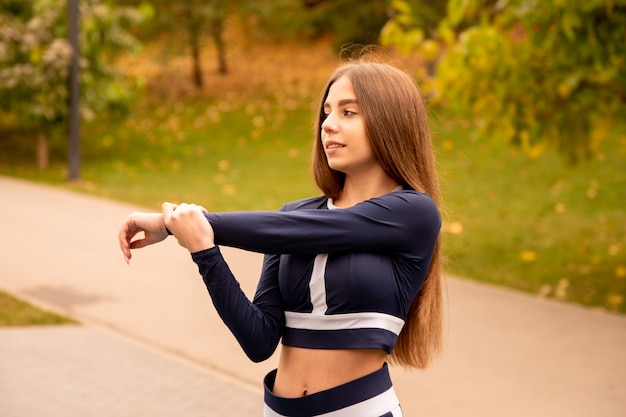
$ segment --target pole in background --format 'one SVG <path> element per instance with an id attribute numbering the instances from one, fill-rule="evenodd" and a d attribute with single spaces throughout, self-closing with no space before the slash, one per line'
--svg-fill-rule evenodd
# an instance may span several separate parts
<path id="1" fill-rule="evenodd" d="M 69 39 L 73 52 L 70 67 L 69 85 L 70 89 L 69 116 L 69 135 L 68 158 L 68 181 L 76 181 L 80 180 L 80 112 L 79 114 L 80 98 L 79 63 L 80 56 L 79 43 L 79 13 L 78 0 L 68 0 L 69 34 Z"/>

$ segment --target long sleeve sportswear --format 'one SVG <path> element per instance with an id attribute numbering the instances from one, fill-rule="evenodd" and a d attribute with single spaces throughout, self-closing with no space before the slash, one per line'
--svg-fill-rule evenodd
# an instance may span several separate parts
<path id="1" fill-rule="evenodd" d="M 333 209 L 327 198 L 319 197 L 286 204 L 278 211 L 211 213 L 205 214 L 214 229 L 216 244 L 234 247 L 266 254 L 258 286 L 253 301 L 248 300 L 223 259 L 217 247 L 192 254 L 217 310 L 248 356 L 254 361 L 261 361 L 272 355 L 281 337 L 286 345 L 320 349 L 379 348 L 391 352 L 410 306 L 426 275 L 439 232 L 441 221 L 436 205 L 427 195 L 410 190 L 399 190 L 345 209 Z"/>

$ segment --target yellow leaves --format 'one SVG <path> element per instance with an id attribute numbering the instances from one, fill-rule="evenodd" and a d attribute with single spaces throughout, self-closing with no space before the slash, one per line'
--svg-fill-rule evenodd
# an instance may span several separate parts
<path id="1" fill-rule="evenodd" d="M 221 185 L 221 194 L 229 196 L 236 194 L 237 190 L 235 186 L 231 184 L 226 183 L 226 178 L 223 174 L 219 173 L 214 176 L 214 182 Z M 217 166 L 218 170 L 222 172 L 226 172 L 230 170 L 230 162 L 227 160 L 219 160 Z"/>
<path id="2" fill-rule="evenodd" d="M 252 120 L 252 123 L 254 127 L 259 128 L 263 127 L 265 124 L 265 118 L 261 115 L 256 115 L 258 116 L 254 116 Z"/>
<path id="3" fill-rule="evenodd" d="M 212 107 L 207 108 L 205 112 L 206 121 L 209 123 L 216 124 L 220 122 L 222 117 L 221 114 L 220 110 L 217 108 L 212 106 Z"/>
<path id="4" fill-rule="evenodd" d="M 43 56 L 41 48 L 42 47 L 36 46 L 30 50 L 29 57 L 29 61 L 32 63 L 37 64 L 41 62 L 42 54 Z"/>
<path id="5" fill-rule="evenodd" d="M 594 199 L 596 197 L 599 184 L 597 180 L 593 179 L 590 183 L 590 184 L 586 192 L 586 196 L 590 199 Z"/>
<path id="6" fill-rule="evenodd" d="M 570 97 L 576 85 L 571 82 L 570 78 L 568 78 L 559 83 L 557 87 L 557 92 L 560 97 L 564 99 L 566 99 Z"/>
<path id="7" fill-rule="evenodd" d="M 439 23 L 437 31 L 442 40 L 447 44 L 451 44 L 455 41 L 456 35 L 455 31 L 450 26 L 445 19 Z"/>
<path id="8" fill-rule="evenodd" d="M 220 174 L 216 174 L 213 178 L 213 181 L 217 184 L 224 184 L 225 180 L 225 179 L 224 175 Z"/>
<path id="9" fill-rule="evenodd" d="M 591 145 L 597 147 L 597 145 L 608 137 L 611 131 L 610 127 L 612 122 L 609 120 L 594 120 L 590 131 Z"/>
<path id="10" fill-rule="evenodd" d="M 107 135 L 105 136 L 104 136 L 101 142 L 102 149 L 103 148 L 109 148 L 113 145 L 114 141 L 112 137 L 113 136 Z"/>
<path id="11" fill-rule="evenodd" d="M 203 128 L 206 124 L 207 123 L 207 119 L 206 118 L 202 116 L 199 116 L 194 119 L 193 124 L 194 128 L 199 129 Z"/>
<path id="12" fill-rule="evenodd" d="M 152 160 L 148 158 L 144 158 L 142 161 L 141 165 L 144 169 L 149 171 L 155 168 L 155 166 Z"/>
<path id="13" fill-rule="evenodd" d="M 97 189 L 97 185 L 95 182 L 91 181 L 82 180 L 79 184 L 82 189 L 89 192 L 93 192 Z"/>
<path id="14" fill-rule="evenodd" d="M 405 1 L 397 0 L 393 0 L 391 3 L 391 9 L 397 13 L 401 15 L 410 15 L 412 14 L 412 10 L 409 4 Z"/>
<path id="15" fill-rule="evenodd" d="M 546 149 L 546 147 L 544 143 L 538 143 L 531 146 L 528 150 L 528 154 L 531 158 L 536 159 L 540 157 L 545 153 Z"/>
<path id="16" fill-rule="evenodd" d="M 167 124 L 167 126 L 170 130 L 175 132 L 180 131 L 181 127 L 181 122 L 179 117 L 175 115 L 173 115 L 168 119 Z"/>
<path id="17" fill-rule="evenodd" d="M 531 136 L 531 132 L 527 129 L 522 129 L 517 132 L 520 144 L 522 148 L 526 153 L 529 156 L 534 159 L 536 159 L 544 154 L 546 149 L 545 144 L 541 143 L 534 143 Z"/>
<path id="18" fill-rule="evenodd" d="M 432 61 L 436 60 L 439 55 L 441 49 L 438 42 L 428 39 L 430 40 L 426 40 L 420 44 L 420 49 L 425 59 Z"/>
<path id="19" fill-rule="evenodd" d="M 489 111 L 490 108 L 492 103 L 489 97 L 485 96 L 484 97 L 478 98 L 472 103 L 472 111 L 477 114 L 484 112 Z"/>
<path id="20" fill-rule="evenodd" d="M 567 299 L 568 291 L 570 284 L 568 278 L 561 278 L 553 288 L 550 284 L 545 284 L 541 287 L 539 291 L 538 296 L 542 298 L 547 297 L 554 291 L 554 297 L 559 300 L 563 301 Z"/>
<path id="21" fill-rule="evenodd" d="M 233 195 L 237 193 L 237 189 L 235 185 L 226 183 L 226 179 L 224 175 L 222 174 L 216 174 L 213 179 L 213 180 L 216 184 L 221 185 L 220 192 L 224 195 L 229 196 Z"/>
<path id="22" fill-rule="evenodd" d="M 459 235 L 463 233 L 463 224 L 457 221 L 453 221 L 455 222 L 444 222 L 442 226 L 442 231 L 453 235 Z"/>
<path id="23" fill-rule="evenodd" d="M 527 250 L 522 250 L 519 255 L 520 259 L 524 262 L 534 262 L 537 258 L 537 254 L 535 251 Z"/>
<path id="24" fill-rule="evenodd" d="M 414 28 L 406 30 L 395 21 L 390 21 L 382 28 L 380 36 L 381 44 L 385 46 L 395 46 L 400 54 L 405 55 L 405 56 L 411 53 L 424 39 L 424 32 L 418 28 Z"/>
<path id="25" fill-rule="evenodd" d="M 555 212 L 558 214 L 563 214 L 566 210 L 566 205 L 563 203 L 557 203 L 554 208 Z"/>
<path id="26" fill-rule="evenodd" d="M 393 17 L 384 25 L 380 32 L 380 41 L 382 46 L 394 46 L 402 55 L 407 55 L 413 51 L 424 39 L 425 35 L 421 28 L 415 27 L 415 23 L 413 17 L 413 13 L 410 6 L 406 1 L 394 0 L 391 4 L 391 8 L 394 13 Z"/>
<path id="27" fill-rule="evenodd" d="M 442 144 L 442 149 L 445 151 L 452 151 L 454 148 L 454 143 L 450 140 L 444 140 Z"/>
<path id="28" fill-rule="evenodd" d="M 616 244 L 611 244 L 609 247 L 608 252 L 610 256 L 614 256 L 618 254 L 620 250 L 620 246 Z"/>
<path id="29" fill-rule="evenodd" d="M 620 294 L 610 293 L 606 296 L 606 304 L 609 309 L 614 310 L 618 310 L 621 306 L 624 301 L 624 296 Z"/>
<path id="30" fill-rule="evenodd" d="M 431 103 L 436 103 L 440 102 L 443 97 L 442 92 L 444 90 L 441 79 L 427 76 L 422 78 L 424 80 L 421 86 L 422 94 L 427 97 L 430 97 Z"/>
<path id="31" fill-rule="evenodd" d="M 565 186 L 565 181 L 561 178 L 559 178 L 550 189 L 552 195 L 555 196 L 559 195 L 562 191 L 564 186 Z"/>
<path id="32" fill-rule="evenodd" d="M 615 269 L 615 274 L 616 278 L 621 279 L 622 279 L 626 278 L 626 266 L 622 265 L 618 265 Z"/>
<path id="33" fill-rule="evenodd" d="M 227 100 L 221 100 L 217 105 L 217 110 L 222 113 L 226 113 L 231 111 L 232 110 L 232 106 L 230 102 Z"/>
<path id="34" fill-rule="evenodd" d="M 222 191 L 222 194 L 230 196 L 236 194 L 237 191 L 235 186 L 231 184 L 225 184 L 222 188 L 221 193 Z"/>
<path id="35" fill-rule="evenodd" d="M 218 163 L 218 170 L 223 171 L 228 171 L 230 167 L 230 164 L 228 160 L 220 160 Z"/>
<path id="36" fill-rule="evenodd" d="M 552 290 L 552 288 L 549 284 L 545 284 L 543 285 L 542 285 L 539 291 L 538 296 L 541 298 L 548 297 Z"/>
<path id="37" fill-rule="evenodd" d="M 569 281 L 567 278 L 563 278 L 558 281 L 558 282 L 555 289 L 555 293 L 554 294 L 557 299 L 561 300 L 565 300 L 567 297 L 569 285 Z"/>

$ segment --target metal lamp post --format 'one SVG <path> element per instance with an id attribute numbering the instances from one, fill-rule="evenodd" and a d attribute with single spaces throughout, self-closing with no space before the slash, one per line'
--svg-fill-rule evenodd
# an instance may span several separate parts
<path id="1" fill-rule="evenodd" d="M 68 0 L 69 30 L 69 38 L 73 52 L 71 60 L 69 82 L 70 91 L 69 114 L 69 135 L 68 158 L 68 181 L 78 181 L 80 177 L 80 116 L 79 112 L 80 98 L 79 63 L 80 56 L 79 45 L 79 13 L 78 0 Z"/>

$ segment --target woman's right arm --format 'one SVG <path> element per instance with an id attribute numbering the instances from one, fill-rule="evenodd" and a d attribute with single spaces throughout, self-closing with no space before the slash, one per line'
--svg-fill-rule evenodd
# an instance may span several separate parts
<path id="1" fill-rule="evenodd" d="M 275 350 L 281 337 L 285 321 L 284 314 L 284 309 L 280 295 L 277 278 L 280 255 L 265 255 L 261 276 L 253 302 L 247 298 L 221 254 L 218 247 L 215 247 L 191 254 L 192 258 L 197 265 L 216 309 L 221 318 L 235 337 L 246 354 L 252 361 L 259 362 L 269 358 Z"/>
<path id="2" fill-rule="evenodd" d="M 217 311 L 224 322 L 236 338 L 244 351 L 251 360 L 258 362 L 266 359 L 272 355 L 282 335 L 285 319 L 277 278 L 280 255 L 266 255 L 256 294 L 252 303 L 246 296 L 221 255 L 218 247 L 213 245 L 213 232 L 210 225 L 202 215 L 203 209 L 197 206 L 184 204 L 180 206 L 164 203 L 162 213 L 134 213 L 129 216 L 118 233 L 119 243 L 126 260 L 130 261 L 132 249 L 144 247 L 161 241 L 168 236 L 167 224 L 171 228 L 180 244 L 190 250 L 192 258 L 197 265 Z M 140 231 L 144 233 L 143 237 L 133 240 Z"/>

